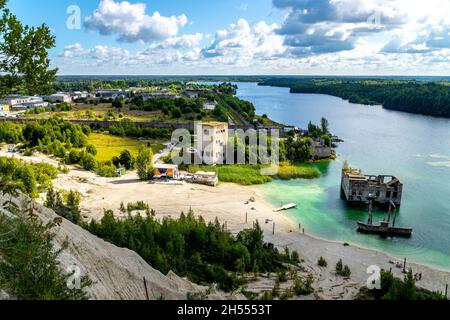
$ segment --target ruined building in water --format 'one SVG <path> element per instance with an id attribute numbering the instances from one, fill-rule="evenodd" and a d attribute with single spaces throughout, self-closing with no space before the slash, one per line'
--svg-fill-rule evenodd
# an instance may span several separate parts
<path id="1" fill-rule="evenodd" d="M 344 168 L 342 171 L 341 192 L 344 199 L 350 202 L 367 202 L 370 197 L 374 198 L 374 203 L 381 204 L 388 204 L 392 202 L 396 205 L 401 205 L 403 185 L 398 178 L 394 176 L 382 175 L 374 176 L 376 175 L 364 175 L 360 170 L 349 168 Z"/>

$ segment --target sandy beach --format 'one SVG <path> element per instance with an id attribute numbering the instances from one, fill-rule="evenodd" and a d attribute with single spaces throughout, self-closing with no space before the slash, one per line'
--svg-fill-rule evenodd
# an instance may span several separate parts
<path id="1" fill-rule="evenodd" d="M 118 215 L 121 202 L 126 203 L 144 201 L 157 213 L 156 217 L 161 218 L 169 216 L 174 218 L 191 209 L 198 215 L 210 222 L 217 218 L 226 225 L 231 232 L 236 233 L 243 229 L 252 227 L 253 222 L 258 221 L 264 230 L 266 241 L 274 244 L 280 248 L 288 247 L 292 250 L 297 250 L 304 261 L 303 267 L 315 277 L 316 299 L 351 299 L 361 287 L 366 285 L 368 277 L 367 268 L 374 265 L 386 270 L 392 269 L 396 276 L 403 277 L 401 268 L 396 267 L 395 263 L 403 263 L 402 259 L 397 259 L 376 251 L 321 239 L 305 233 L 286 216 L 286 212 L 273 212 L 274 207 L 259 196 L 250 188 L 233 184 L 221 184 L 215 188 L 191 184 L 171 185 L 155 184 L 139 181 L 136 173 L 132 172 L 120 178 L 103 178 L 81 169 L 71 167 L 70 174 L 61 174 L 54 182 L 55 188 L 63 190 L 76 190 L 84 196 L 81 204 L 82 214 L 89 219 L 100 219 L 103 215 L 104 209 L 112 210 Z M 407 262 L 407 269 L 412 268 L 414 273 L 423 273 L 423 279 L 416 285 L 433 290 L 445 291 L 445 283 L 450 283 L 450 273 L 424 266 Z M 353 271 L 350 280 L 335 275 L 334 267 L 340 258 Z M 25 161 L 34 162 L 46 161 L 53 163 L 57 162 L 42 155 L 24 158 Z M 270 290 L 274 284 L 261 282 L 256 283 L 258 290 Z M 328 268 L 317 267 L 317 260 L 322 256 L 328 261 Z M 12 156 L 3 149 L 0 156 Z M 246 203 L 250 198 L 254 198 L 255 202 Z M 275 226 L 275 234 L 273 234 L 273 222 Z M 246 212 L 248 219 L 246 224 Z"/>

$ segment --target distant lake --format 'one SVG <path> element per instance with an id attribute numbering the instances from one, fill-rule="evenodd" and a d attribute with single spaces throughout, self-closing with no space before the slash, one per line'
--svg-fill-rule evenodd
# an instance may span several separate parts
<path id="1" fill-rule="evenodd" d="M 298 223 L 302 223 L 309 233 L 331 240 L 343 241 L 379 250 L 400 258 L 406 257 L 414 261 L 443 269 L 450 270 L 450 120 L 386 110 L 379 106 L 369 106 L 354 104 L 332 96 L 312 94 L 290 94 L 288 88 L 261 87 L 254 83 L 239 83 L 238 97 L 253 102 L 259 114 L 268 114 L 271 119 L 287 124 L 305 128 L 310 120 L 318 124 L 323 116 L 329 120 L 332 133 L 345 140 L 337 149 L 338 157 L 337 161 L 315 164 L 323 174 L 320 179 L 309 181 L 305 180 L 277 181 L 253 188 L 274 205 L 290 202 L 299 204 L 298 209 L 288 212 Z M 340 179 L 342 166 L 346 159 L 352 167 L 360 168 L 367 174 L 385 174 L 398 176 L 404 184 L 404 194 L 397 225 L 415 228 L 412 239 L 382 239 L 376 236 L 360 234 L 356 232 L 356 221 L 367 221 L 367 209 L 363 207 L 350 207 L 340 199 Z M 377 211 L 374 221 L 382 220 L 386 213 Z"/>

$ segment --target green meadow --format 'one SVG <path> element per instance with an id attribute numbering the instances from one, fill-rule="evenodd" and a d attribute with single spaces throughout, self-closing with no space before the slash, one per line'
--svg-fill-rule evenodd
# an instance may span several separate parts
<path id="1" fill-rule="evenodd" d="M 302 164 L 281 163 L 277 174 L 273 176 L 263 175 L 260 170 L 268 166 L 256 165 L 230 165 L 208 166 L 189 166 L 188 170 L 191 174 L 200 171 L 217 172 L 220 182 L 229 182 L 244 185 L 253 185 L 264 184 L 273 181 L 273 179 L 281 179 L 285 180 L 296 179 L 314 179 L 320 177 L 320 172 L 314 167 Z"/>
<path id="2" fill-rule="evenodd" d="M 145 141 L 141 141 L 137 139 L 130 138 L 124 137 L 120 137 L 102 133 L 91 133 L 89 136 L 88 143 L 94 145 L 97 150 L 96 160 L 101 161 L 99 162 L 112 160 L 111 159 L 116 156 L 119 156 L 123 150 L 129 150 L 133 156 L 137 156 L 139 149 L 140 145 L 148 143 Z M 154 144 L 150 144 L 152 149 L 155 154 L 164 148 L 163 144 L 158 143 Z"/>

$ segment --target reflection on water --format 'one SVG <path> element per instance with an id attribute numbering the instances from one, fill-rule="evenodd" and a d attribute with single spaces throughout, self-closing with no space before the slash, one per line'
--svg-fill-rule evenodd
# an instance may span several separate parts
<path id="1" fill-rule="evenodd" d="M 290 94 L 287 88 L 259 87 L 253 83 L 239 83 L 238 97 L 254 102 L 259 114 L 267 114 L 276 121 L 305 128 L 310 120 L 318 124 L 321 117 L 327 117 L 330 123 L 330 130 L 345 141 L 337 147 L 338 159 L 332 162 L 324 161 L 314 164 L 322 173 L 322 178 L 314 180 L 277 181 L 254 189 L 276 205 L 282 201 L 299 203 L 299 208 L 289 212 L 293 218 L 307 227 L 311 233 L 329 239 L 349 242 L 381 250 L 399 257 L 407 257 L 421 263 L 425 263 L 450 270 L 450 120 L 410 114 L 386 110 L 379 106 L 368 106 L 352 104 L 335 97 L 312 94 Z M 376 236 L 364 235 L 355 232 L 357 220 L 367 220 L 367 208 L 363 206 L 349 206 L 340 199 L 340 186 L 341 170 L 344 160 L 370 174 L 391 174 L 400 177 L 404 185 L 404 197 L 397 219 L 398 225 L 414 228 L 414 236 L 410 239 L 382 239 Z M 376 209 L 374 215 L 375 221 L 383 220 L 387 213 Z"/>

